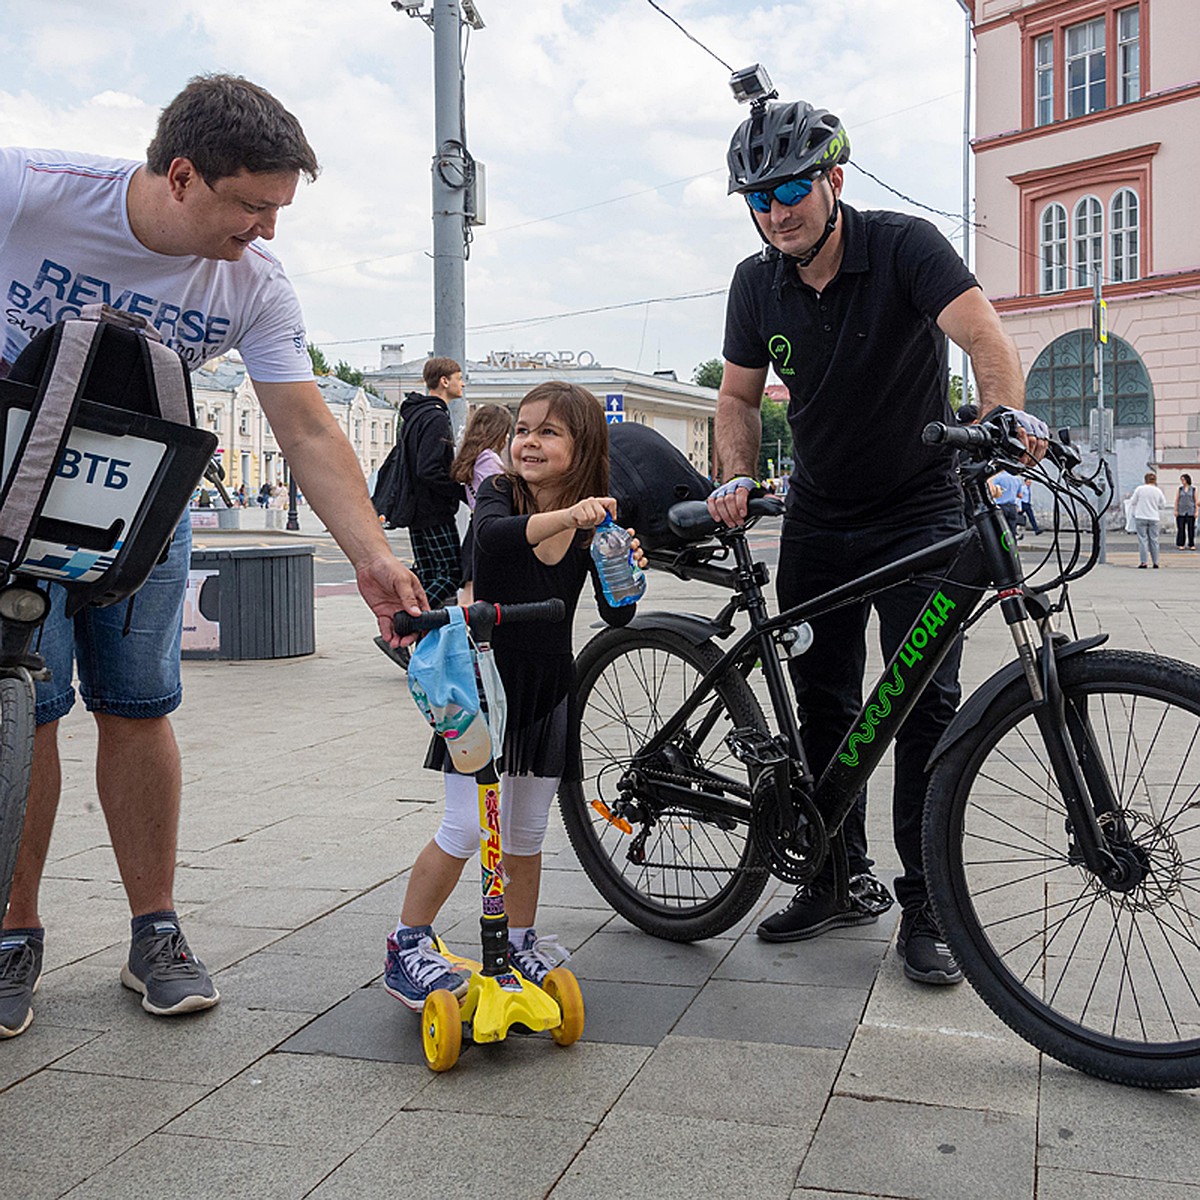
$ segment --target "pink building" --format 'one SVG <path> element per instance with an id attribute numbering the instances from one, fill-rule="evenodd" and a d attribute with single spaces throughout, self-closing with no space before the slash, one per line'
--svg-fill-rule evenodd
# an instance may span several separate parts
<path id="1" fill-rule="evenodd" d="M 1101 272 L 1109 335 L 1104 351 L 1106 404 L 1112 413 L 1121 490 L 1127 492 L 1153 463 L 1169 496 L 1181 470 L 1200 475 L 1200 44 L 1198 0 L 970 0 L 977 51 L 976 180 L 976 272 L 1021 351 L 1027 383 L 1027 407 L 1055 427 L 1072 426 L 1077 443 L 1086 445 L 1095 425 L 1092 362 L 1092 288 L 1094 272 Z"/>

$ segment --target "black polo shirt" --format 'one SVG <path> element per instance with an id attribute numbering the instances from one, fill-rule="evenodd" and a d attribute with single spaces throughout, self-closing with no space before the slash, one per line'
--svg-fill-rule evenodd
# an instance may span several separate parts
<path id="1" fill-rule="evenodd" d="M 919 435 L 928 421 L 949 419 L 946 337 L 936 325 L 936 317 L 954 299 L 979 283 L 943 235 L 923 219 L 886 211 L 859 212 L 843 204 L 843 258 L 837 274 L 821 294 L 801 282 L 795 268 L 776 253 L 758 254 L 739 264 L 729 292 L 723 357 L 733 364 L 753 369 L 771 365 L 790 393 L 788 417 L 796 450 L 788 498 L 788 513 L 815 525 L 844 528 L 907 524 L 962 503 L 951 454 L 924 446 Z"/>

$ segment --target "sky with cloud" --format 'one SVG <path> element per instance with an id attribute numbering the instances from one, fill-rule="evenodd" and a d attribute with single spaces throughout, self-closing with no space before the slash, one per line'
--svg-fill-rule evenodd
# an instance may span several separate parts
<path id="1" fill-rule="evenodd" d="M 481 359 L 491 350 L 589 350 L 601 364 L 640 370 L 674 369 L 683 380 L 704 360 L 720 355 L 725 289 L 736 263 L 759 245 L 742 201 L 726 196 L 725 148 L 744 112 L 727 89 L 728 72 L 645 0 L 476 0 L 486 27 L 466 40 L 467 144 L 487 175 L 487 224 L 476 230 L 467 273 L 467 356 Z M 296 284 L 312 339 L 334 360 L 373 368 L 382 341 L 403 341 L 411 358 L 432 348 L 430 166 L 433 149 L 433 32 L 380 0 L 88 0 L 43 0 L 31 6 L 6 5 L 0 28 L 0 143 L 142 157 L 160 110 L 194 73 L 224 71 L 241 74 L 273 91 L 300 119 L 324 169 L 314 185 L 302 184 L 272 246 Z M 838 112 L 850 131 L 854 161 L 910 198 L 953 214 L 961 208 L 963 14 L 955 0 L 657 0 L 691 33 L 733 68 L 763 62 L 784 99 L 805 98 Z M 850 166 L 844 198 L 861 207 L 919 211 Z M 961 222 L 924 213 L 958 244 Z"/>

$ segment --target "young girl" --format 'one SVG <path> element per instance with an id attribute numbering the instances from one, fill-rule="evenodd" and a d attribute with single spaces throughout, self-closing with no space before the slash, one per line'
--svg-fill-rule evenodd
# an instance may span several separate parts
<path id="1" fill-rule="evenodd" d="M 503 604 L 559 597 L 567 604 L 563 622 L 499 625 L 491 642 L 507 698 L 508 715 L 501 776 L 501 836 L 508 881 L 505 891 L 512 967 L 537 984 L 556 963 L 557 943 L 552 937 L 538 937 L 534 927 L 540 881 L 541 853 L 551 804 L 561 778 L 580 778 L 580 752 L 574 724 L 572 629 L 574 612 L 585 578 L 590 574 L 602 615 L 609 624 L 623 625 L 633 617 L 634 606 L 613 608 L 604 603 L 588 548 L 592 531 L 617 504 L 608 495 L 608 443 L 602 405 L 588 390 L 566 382 L 548 382 L 533 389 L 520 403 L 511 449 L 512 470 L 482 482 L 475 511 L 475 590 L 481 599 Z M 433 949 L 433 921 L 456 884 L 466 861 L 478 854 L 479 827 L 475 778 L 455 773 L 447 763 L 442 742 L 436 738 L 425 765 L 445 769 L 446 809 L 440 829 L 419 855 L 411 873 L 397 930 L 388 940 L 385 974 L 386 990 L 416 1011 L 431 991 L 445 987 L 461 997 L 468 979 Z"/>
<path id="2" fill-rule="evenodd" d="M 451 465 L 450 477 L 464 486 L 469 507 L 474 512 L 480 487 L 485 479 L 504 472 L 505 468 L 500 456 L 507 444 L 512 427 L 512 420 L 506 408 L 489 404 L 475 408 L 467 425 L 461 446 Z M 459 593 L 459 604 L 468 605 L 473 599 L 474 521 L 468 524 L 462 545 L 462 571 L 463 583 Z"/>

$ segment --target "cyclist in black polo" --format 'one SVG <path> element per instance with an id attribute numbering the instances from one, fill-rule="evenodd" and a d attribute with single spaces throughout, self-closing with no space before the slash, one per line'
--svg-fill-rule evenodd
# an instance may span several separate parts
<path id="1" fill-rule="evenodd" d="M 1023 409 L 1024 391 L 1020 357 L 976 280 L 944 237 L 924 219 L 886 211 L 859 212 L 840 201 L 850 141 L 837 116 L 803 102 L 760 104 L 735 133 L 728 153 L 729 191 L 743 194 L 765 248 L 736 268 L 728 303 L 715 440 L 726 481 L 708 502 L 715 517 L 734 525 L 743 517 L 761 440 L 760 406 L 769 367 L 787 387 L 794 452 L 777 576 L 779 608 L 790 607 L 963 528 L 962 498 L 949 455 L 920 441 L 926 422 L 950 420 L 946 336 L 970 353 L 984 413 L 997 406 Z M 919 842 L 928 756 L 959 703 L 959 646 L 953 648 L 896 741 L 893 832 L 903 869 L 895 887 L 903 910 L 898 943 L 907 976 L 925 983 L 954 984 L 963 978 L 928 908 Z M 821 773 L 862 704 L 867 602 L 813 620 L 814 644 L 791 664 L 812 769 Z M 768 941 L 805 940 L 838 926 L 872 923 L 893 903 L 867 855 L 864 795 L 844 826 L 851 884 L 848 896 L 834 894 L 831 868 L 757 928 Z M 873 597 L 885 659 L 899 648 L 928 597 L 931 581 L 918 581 Z M 1033 456 L 1044 453 L 1045 426 L 1021 414 Z"/>

